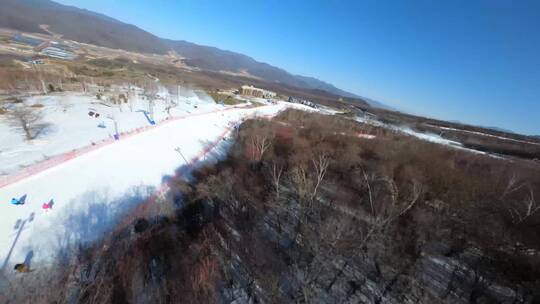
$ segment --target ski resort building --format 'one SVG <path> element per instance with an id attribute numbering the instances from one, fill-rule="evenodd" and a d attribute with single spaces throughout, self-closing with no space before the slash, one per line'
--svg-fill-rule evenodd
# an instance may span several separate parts
<path id="1" fill-rule="evenodd" d="M 318 108 L 318 106 L 314 103 L 310 101 L 303 99 L 290 96 L 288 99 L 288 102 L 292 103 L 296 103 L 301 104 L 314 108 Z"/>
<path id="2" fill-rule="evenodd" d="M 254 87 L 252 86 L 244 85 L 240 88 L 239 92 L 241 95 L 257 97 L 262 98 L 273 98 L 277 96 L 278 95 L 274 92 Z"/>
<path id="3" fill-rule="evenodd" d="M 32 46 L 37 46 L 43 43 L 45 41 L 32 37 L 26 35 L 18 34 L 13 37 L 13 41 L 22 44 L 24 44 Z"/>
<path id="4" fill-rule="evenodd" d="M 51 57 L 61 59 L 68 60 L 72 60 L 78 56 L 74 53 L 65 49 L 61 48 L 62 47 L 52 45 L 52 46 L 45 47 L 41 52 L 41 54 Z"/>

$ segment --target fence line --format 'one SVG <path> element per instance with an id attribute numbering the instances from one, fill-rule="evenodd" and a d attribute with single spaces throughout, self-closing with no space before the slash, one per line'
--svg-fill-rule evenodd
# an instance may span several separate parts
<path id="1" fill-rule="evenodd" d="M 163 182 L 151 195 L 140 204 L 132 210 L 129 213 L 116 227 L 111 234 L 115 231 L 126 227 L 131 224 L 133 220 L 140 217 L 144 217 L 149 207 L 159 198 L 163 196 L 168 192 L 169 188 L 168 182 Z M 176 172 L 174 177 L 179 177 L 188 172 L 202 159 L 209 153 L 232 131 L 234 127 L 240 125 L 240 123 L 248 118 L 246 117 L 241 119 L 239 123 L 231 123 L 218 137 L 215 141 L 208 145 L 199 153 L 195 156 L 191 158 L 189 162 L 183 167 L 181 171 Z M 251 118 L 258 117 L 266 119 L 271 119 L 274 115 L 258 115 L 254 113 L 248 116 Z"/>

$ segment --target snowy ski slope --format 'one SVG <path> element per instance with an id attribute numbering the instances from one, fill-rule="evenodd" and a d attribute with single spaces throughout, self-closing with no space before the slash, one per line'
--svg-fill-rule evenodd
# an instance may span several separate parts
<path id="1" fill-rule="evenodd" d="M 221 109 L 215 113 L 188 116 L 185 118 L 160 124 L 149 130 L 100 148 L 20 181 L 0 188 L 0 260 L 3 272 L 12 272 L 14 264 L 31 259 L 33 268 L 37 264 L 50 262 L 71 245 L 96 239 L 112 227 L 119 215 L 151 195 L 163 182 L 165 177 L 175 174 L 175 170 L 186 165 L 186 161 L 198 156 L 207 145 L 216 142 L 232 124 L 237 124 L 244 118 L 254 115 L 273 115 L 289 106 L 285 103 L 257 108 L 249 108 Z M 13 205 L 8 202 L 13 198 L 20 198 L 26 196 L 25 205 Z M 54 201 L 53 210 L 43 210 L 42 204 Z M 228 142 L 223 140 L 221 147 Z M 178 153 L 178 147 L 182 154 Z"/>

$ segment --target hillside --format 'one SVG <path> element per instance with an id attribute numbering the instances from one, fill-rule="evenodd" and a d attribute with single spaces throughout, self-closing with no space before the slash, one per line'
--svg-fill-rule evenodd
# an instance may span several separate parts
<path id="1" fill-rule="evenodd" d="M 199 45 L 185 41 L 179 41 L 160 38 L 133 25 L 126 24 L 107 16 L 78 8 L 59 4 L 48 0 L 2 0 L 2 9 L 0 13 L 0 27 L 9 28 L 29 32 L 47 33 L 39 25 L 48 25 L 50 31 L 61 35 L 67 39 L 115 49 L 122 49 L 135 52 L 165 54 L 172 50 L 186 58 L 184 63 L 189 66 L 211 71 L 241 73 L 246 73 L 267 82 L 281 84 L 286 86 L 312 90 L 322 90 L 339 96 L 359 98 L 354 94 L 341 90 L 330 84 L 315 78 L 295 75 L 277 67 L 256 60 L 245 55 L 212 47 Z"/>
<path id="2" fill-rule="evenodd" d="M 168 50 L 166 45 L 157 37 L 134 26 L 122 23 L 106 16 L 88 11 L 62 5 L 46 0 L 24 0 L 20 1 L 10 0 L 2 0 L 3 7 L 0 13 L 0 26 L 24 31 L 46 33 L 39 25 L 47 24 L 50 31 L 63 35 L 64 38 L 77 41 L 106 47 L 123 49 L 137 52 L 158 53 L 164 53 Z"/>
<path id="3" fill-rule="evenodd" d="M 14 278 L 4 301 L 11 303 L 383 303 L 391 304 L 406 303 L 476 304 L 481 303 L 539 303 L 539 244 L 537 236 L 538 213 L 527 213 L 528 200 L 540 189 L 539 167 L 527 163 L 477 155 L 468 151 L 454 149 L 335 116 L 288 109 L 270 119 L 250 119 L 241 124 L 225 143 L 228 147 L 219 160 L 193 169 L 191 178 L 185 178 L 186 167 L 177 168 L 178 175 L 168 177 L 164 195 L 157 195 L 124 212 L 111 232 L 87 246 L 79 246 L 68 252 L 60 250 L 53 264 Z M 66 235 L 59 234 L 58 239 L 72 240 L 71 236 L 86 232 L 91 235 L 113 216 L 103 199 L 88 208 L 76 208 Z M 181 142 L 183 134 L 163 134 L 173 142 Z M 129 196 L 110 205 L 123 205 L 130 202 Z M 131 139 L 142 145 L 151 139 L 141 137 Z M 157 149 L 174 157 L 172 149 Z M 98 220 L 89 222 L 93 212 L 99 214 Z"/>

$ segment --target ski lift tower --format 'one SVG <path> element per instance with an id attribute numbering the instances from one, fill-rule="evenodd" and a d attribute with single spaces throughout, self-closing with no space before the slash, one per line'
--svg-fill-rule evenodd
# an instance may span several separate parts
<path id="1" fill-rule="evenodd" d="M 108 115 L 107 118 L 113 121 L 115 132 L 115 134 L 113 136 L 115 140 L 119 140 L 120 139 L 118 129 L 118 124 L 116 118 L 112 115 Z"/>
<path id="2" fill-rule="evenodd" d="M 152 121 L 155 121 L 154 116 L 154 107 L 155 103 L 153 98 L 149 98 L 148 106 L 148 110 L 149 116 Z"/>

